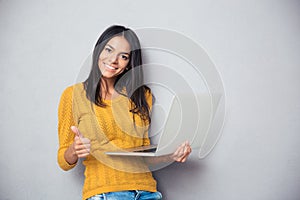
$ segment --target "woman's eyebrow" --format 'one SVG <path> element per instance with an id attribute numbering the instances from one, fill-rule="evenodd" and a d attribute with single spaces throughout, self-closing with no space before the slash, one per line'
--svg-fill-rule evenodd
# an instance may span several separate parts
<path id="1" fill-rule="evenodd" d="M 115 48 L 109 44 L 106 44 L 107 47 L 108 45 L 111 49 L 115 50 Z M 121 54 L 125 54 L 130 55 L 130 52 L 120 52 Z"/>
<path id="2" fill-rule="evenodd" d="M 114 47 L 108 44 L 105 45 L 111 47 L 109 48 L 116 49 Z"/>

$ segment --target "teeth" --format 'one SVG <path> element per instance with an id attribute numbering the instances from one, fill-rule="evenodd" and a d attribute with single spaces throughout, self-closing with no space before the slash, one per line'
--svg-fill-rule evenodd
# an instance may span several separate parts
<path id="1" fill-rule="evenodd" d="M 112 67 L 109 65 L 105 64 L 106 67 L 110 69 L 116 70 L 117 68 Z"/>

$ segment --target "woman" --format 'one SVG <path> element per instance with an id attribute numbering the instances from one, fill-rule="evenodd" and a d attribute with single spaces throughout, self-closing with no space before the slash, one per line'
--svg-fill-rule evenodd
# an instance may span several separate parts
<path id="1" fill-rule="evenodd" d="M 86 158 L 83 162 L 85 166 L 85 179 L 82 198 L 91 200 L 112 198 L 117 199 L 162 199 L 161 193 L 157 191 L 155 180 L 145 164 L 165 161 L 172 161 L 185 162 L 191 151 L 190 145 L 186 142 L 179 147 L 174 154 L 154 159 L 131 158 L 106 156 L 104 152 L 111 149 L 136 147 L 150 144 L 147 131 L 151 120 L 150 115 L 152 103 L 152 97 L 150 89 L 143 84 L 142 60 L 140 43 L 135 33 L 131 30 L 122 26 L 111 26 L 103 32 L 96 44 L 93 53 L 92 69 L 86 81 L 67 88 L 62 94 L 59 106 L 58 125 L 59 138 L 58 163 L 62 169 L 69 170 L 75 166 L 79 158 Z"/>

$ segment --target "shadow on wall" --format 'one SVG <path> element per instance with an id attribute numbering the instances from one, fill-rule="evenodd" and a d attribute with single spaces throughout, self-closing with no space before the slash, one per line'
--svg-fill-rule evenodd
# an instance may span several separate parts
<path id="1" fill-rule="evenodd" d="M 74 169 L 71 169 L 70 171 L 72 175 L 71 176 L 72 181 L 76 182 L 81 183 L 81 187 L 79 188 L 82 188 L 84 180 L 84 173 L 85 167 L 82 163 L 82 160 L 78 160 L 77 164 Z"/>
<path id="2" fill-rule="evenodd" d="M 195 193 L 195 188 L 198 188 L 193 185 L 187 184 L 188 183 L 194 184 L 195 183 L 200 183 L 199 179 L 204 179 L 207 169 L 207 164 L 206 160 L 200 160 L 194 152 L 190 157 L 186 163 L 179 163 L 175 162 L 168 166 L 160 170 L 154 172 L 153 174 L 158 183 L 158 189 L 163 195 L 164 199 L 173 199 L 168 195 L 168 191 L 178 191 L 175 193 L 184 195 L 185 194 L 190 194 Z"/>

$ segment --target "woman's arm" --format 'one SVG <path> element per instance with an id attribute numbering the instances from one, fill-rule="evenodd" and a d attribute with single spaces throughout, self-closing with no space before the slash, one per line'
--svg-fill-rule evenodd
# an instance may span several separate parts
<path id="1" fill-rule="evenodd" d="M 190 146 L 188 142 L 186 141 L 187 142 L 182 143 L 173 154 L 165 155 L 166 156 L 152 157 L 145 157 L 145 162 L 146 160 L 147 164 L 152 165 L 163 163 L 170 163 L 175 161 L 178 162 L 185 162 L 192 151 Z"/>
<path id="2" fill-rule="evenodd" d="M 61 96 L 58 109 L 58 129 L 59 147 L 57 155 L 57 158 L 59 166 L 64 170 L 69 170 L 73 168 L 76 164 L 76 162 L 72 162 L 71 160 L 67 161 L 66 158 L 67 157 L 71 155 L 72 146 L 75 136 L 75 135 L 70 129 L 71 126 L 75 125 L 75 121 L 74 123 L 72 108 L 73 108 L 72 102 L 73 94 L 73 88 L 72 86 L 65 89 Z M 68 156 L 65 157 L 66 151 Z"/>
<path id="3" fill-rule="evenodd" d="M 73 113 L 73 86 L 66 88 L 63 93 L 60 100 L 58 112 L 58 133 L 59 139 L 58 160 L 59 166 L 64 170 L 68 170 L 72 168 L 76 165 L 78 158 L 86 157 L 89 153 L 90 149 L 90 141 L 86 138 L 83 137 L 75 125 L 76 124 L 74 120 Z"/>

